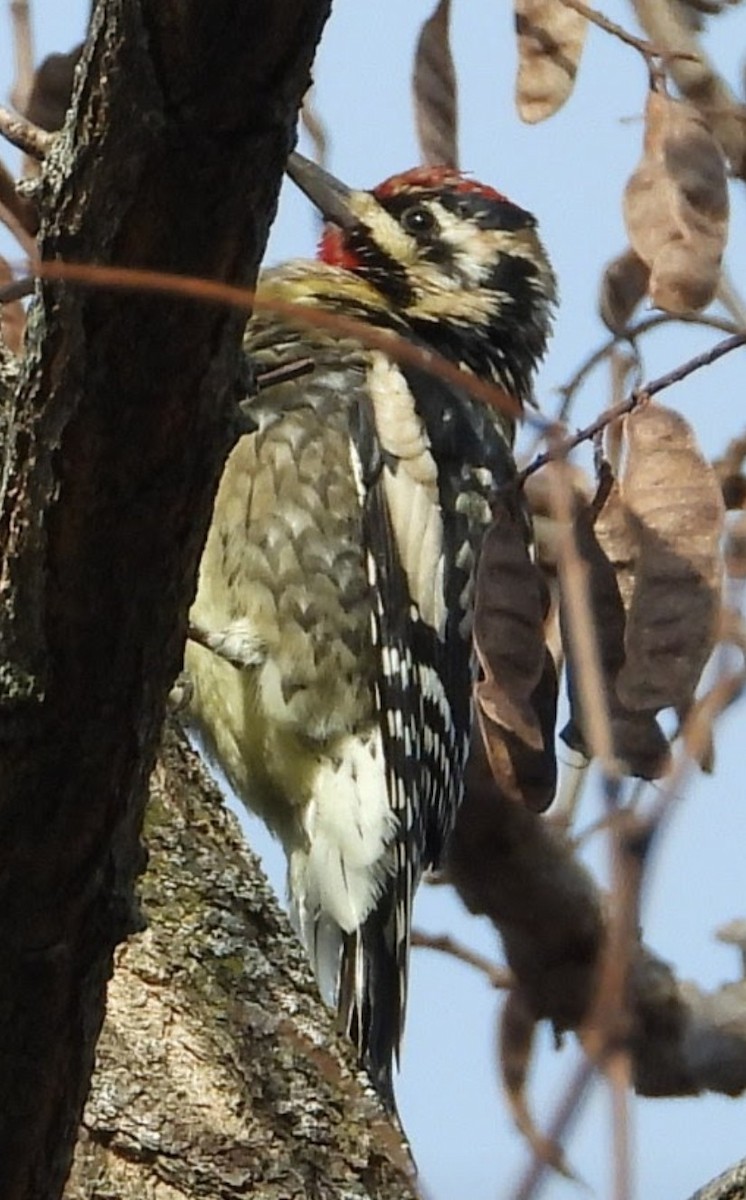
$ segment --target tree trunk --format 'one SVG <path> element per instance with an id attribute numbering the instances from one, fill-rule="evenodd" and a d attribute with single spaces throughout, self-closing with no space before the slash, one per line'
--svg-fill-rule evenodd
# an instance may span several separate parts
<path id="1" fill-rule="evenodd" d="M 321 1003 L 306 958 L 233 819 L 195 756 L 171 730 L 152 778 L 145 832 L 150 861 L 139 892 L 148 928 L 118 950 L 92 1087 L 65 1200 L 177 1198 L 280 1200 L 412 1200 L 411 1162 L 366 1077 L 358 1070 L 352 1044 L 335 1034 L 331 1015 Z"/>
<path id="2" fill-rule="evenodd" d="M 32 308 L 20 381 L 8 355 L 0 356 L 3 458 L 0 486 L 0 1040 L 0 1199 L 53 1200 L 63 1189 L 88 1084 L 115 945 L 137 925 L 131 894 L 143 861 L 139 840 L 145 795 L 170 683 L 180 666 L 187 614 L 214 492 L 236 425 L 235 397 L 243 316 L 215 304 L 46 283 Z M 98 0 L 78 74 L 72 115 L 48 162 L 40 186 L 42 257 L 170 271 L 250 285 L 255 279 L 315 47 L 330 0 Z"/>

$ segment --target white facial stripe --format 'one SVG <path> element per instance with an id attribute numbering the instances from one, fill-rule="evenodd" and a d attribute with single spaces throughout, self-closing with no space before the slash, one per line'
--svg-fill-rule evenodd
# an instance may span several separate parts
<path id="1" fill-rule="evenodd" d="M 406 233 L 400 224 L 379 202 L 370 192 L 353 192 L 350 198 L 350 207 L 353 213 L 370 232 L 375 243 L 386 248 L 386 252 L 397 262 L 406 267 L 416 262 L 419 256 L 419 249 L 415 238 Z"/>

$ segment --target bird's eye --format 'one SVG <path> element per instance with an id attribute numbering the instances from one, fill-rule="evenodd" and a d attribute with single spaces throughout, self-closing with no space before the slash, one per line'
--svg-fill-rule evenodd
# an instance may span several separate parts
<path id="1" fill-rule="evenodd" d="M 432 231 L 436 225 L 435 217 L 429 208 L 417 205 L 405 210 L 401 217 L 402 227 L 408 232 L 418 236 Z"/>

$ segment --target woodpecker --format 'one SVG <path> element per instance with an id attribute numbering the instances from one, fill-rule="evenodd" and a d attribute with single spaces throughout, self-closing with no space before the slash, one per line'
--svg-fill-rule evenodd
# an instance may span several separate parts
<path id="1" fill-rule="evenodd" d="M 252 431 L 239 439 L 225 468 L 202 561 L 186 660 L 196 729 L 240 797 L 281 839 L 287 855 L 291 911 L 320 983 L 385 1102 L 393 1109 L 392 1066 L 403 1036 L 413 895 L 425 868 L 437 866 L 460 804 L 470 733 L 474 669 L 470 635 L 475 570 L 495 491 L 513 476 L 512 417 L 401 353 L 401 347 L 435 352 L 470 376 L 497 384 L 521 406 L 531 400 L 533 370 L 545 349 L 556 285 L 532 215 L 495 190 L 447 167 L 418 168 L 390 178 L 371 191 L 352 190 L 300 155 L 292 155 L 288 172 L 326 218 L 317 261 L 295 261 L 266 272 L 259 281 L 256 310 L 246 329 L 245 352 L 262 383 L 244 403 Z"/>

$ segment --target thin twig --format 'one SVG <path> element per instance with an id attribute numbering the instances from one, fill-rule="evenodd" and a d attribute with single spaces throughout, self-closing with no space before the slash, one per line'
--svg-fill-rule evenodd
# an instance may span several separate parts
<path id="1" fill-rule="evenodd" d="M 647 384 L 639 392 L 650 397 L 681 381 L 703 367 L 711 365 L 722 357 L 733 351 L 746 345 L 746 333 L 740 332 L 718 343 L 714 346 Z"/>
<path id="2" fill-rule="evenodd" d="M 632 1106 L 631 1089 L 632 1078 L 629 1051 L 625 1048 L 612 1052 L 606 1063 L 606 1073 L 611 1093 L 611 1105 L 614 1173 L 613 1192 L 613 1200 L 630 1200 L 634 1193 L 633 1174 L 634 1156 L 633 1152 L 631 1110 Z"/>
<path id="3" fill-rule="evenodd" d="M 623 336 L 613 335 L 588 357 L 580 366 L 568 382 L 557 389 L 562 399 L 562 405 L 556 420 L 562 421 L 566 418 L 569 404 L 578 388 L 584 383 L 589 374 L 607 358 L 620 344 L 629 343 L 634 344 L 641 337 L 655 328 L 673 323 L 691 324 L 714 329 L 727 334 L 735 335 L 743 331 L 743 326 L 735 321 L 711 315 L 696 314 L 675 316 L 661 313 L 642 320 L 628 328 Z"/>
<path id="4" fill-rule="evenodd" d="M 457 387 L 496 410 L 545 430 L 551 427 L 539 413 L 526 411 L 509 392 L 466 371 L 435 351 L 413 343 L 392 330 L 377 327 L 355 318 L 254 293 L 249 289 L 217 281 L 145 269 L 68 263 L 59 261 L 44 261 L 35 265 L 36 279 L 74 283 L 98 289 L 156 293 L 227 306 L 248 313 L 253 311 L 269 312 L 282 317 L 295 326 L 329 330 L 338 335 L 353 337 L 369 348 L 381 350 L 394 361 L 411 365 Z M 33 280 L 22 281 L 27 287 L 26 295 L 33 290 Z M 4 289 L 0 294 L 1 301 L 8 289 Z"/>
<path id="5" fill-rule="evenodd" d="M 561 1145 L 567 1134 L 573 1121 L 579 1116 L 580 1109 L 595 1074 L 594 1064 L 585 1055 L 577 1065 L 573 1073 L 546 1132 L 547 1139 L 552 1143 Z M 549 1163 L 534 1152 L 528 1168 L 511 1196 L 510 1200 L 531 1200 L 535 1195 L 545 1175 L 550 1168 Z"/>
<path id="6" fill-rule="evenodd" d="M 25 298 L 33 294 L 35 289 L 35 279 L 31 276 L 27 276 L 14 280 L 0 288 L 0 305 L 8 303 L 12 303 Z"/>
<path id="7" fill-rule="evenodd" d="M 0 205 L 6 211 L 0 217 L 6 226 L 22 246 L 26 254 L 31 256 L 35 250 L 34 236 L 38 230 L 39 224 L 38 210 L 32 201 L 18 193 L 14 179 L 3 163 L 0 161 Z"/>
<path id="8" fill-rule="evenodd" d="M 17 148 L 38 161 L 43 161 L 53 145 L 57 135 L 44 130 L 16 114 L 3 105 L 0 105 L 0 135 Z"/>
<path id="9" fill-rule="evenodd" d="M 619 768 L 614 759 L 613 742 L 607 697 L 590 594 L 588 566 L 579 553 L 575 532 L 572 486 L 567 463 L 563 461 L 557 464 L 550 477 L 550 497 L 557 526 L 557 555 L 563 610 L 566 614 L 569 645 L 572 652 L 570 656 L 580 699 L 583 727 L 591 755 L 601 763 L 605 772 L 615 778 Z"/>
<path id="10" fill-rule="evenodd" d="M 473 951 L 449 935 L 436 935 L 414 930 L 411 936 L 411 945 L 428 949 L 449 955 L 475 968 L 485 975 L 493 987 L 500 989 L 507 989 L 514 985 L 515 979 L 509 969 L 498 966 L 485 957 Z"/>
<path id="11" fill-rule="evenodd" d="M 659 832 L 685 787 L 686 782 L 696 763 L 700 762 L 709 748 L 711 733 L 717 718 L 729 707 L 742 696 L 746 683 L 746 669 L 719 679 L 709 691 L 692 709 L 682 729 L 683 745 L 653 804 L 641 820 L 637 836 L 646 849 Z"/>
<path id="12" fill-rule="evenodd" d="M 611 1096 L 612 1124 L 613 1128 L 614 1200 L 630 1200 L 632 1168 L 630 1149 L 629 1091 L 632 1077 L 629 1046 L 631 1027 L 628 980 L 637 944 L 641 886 L 644 858 L 638 854 L 635 833 L 638 823 L 636 814 L 620 804 L 621 793 L 618 780 L 606 778 L 605 792 L 610 854 L 610 892 L 607 936 L 600 964 L 600 976 L 589 1014 L 581 1031 L 581 1038 L 587 1053 L 605 1073 Z"/>
<path id="13" fill-rule="evenodd" d="M 643 402 L 706 366 L 710 365 L 727 354 L 746 345 L 746 333 L 738 333 L 718 343 L 708 350 L 688 360 L 679 366 L 635 390 L 623 401 L 604 410 L 595 420 L 572 436 L 559 440 L 545 452 L 539 455 L 517 475 L 517 482 L 519 486 L 531 475 L 550 462 L 564 458 L 579 445 L 589 440 L 613 421 L 631 412 Z"/>
<path id="14" fill-rule="evenodd" d="M 598 27 L 614 36 L 643 55 L 646 60 L 679 57 L 691 59 L 697 57 L 687 52 L 679 53 L 664 49 L 660 49 L 651 43 L 632 34 L 597 10 L 590 7 L 581 0 L 561 0 L 565 7 L 572 9 L 577 12 Z"/>

